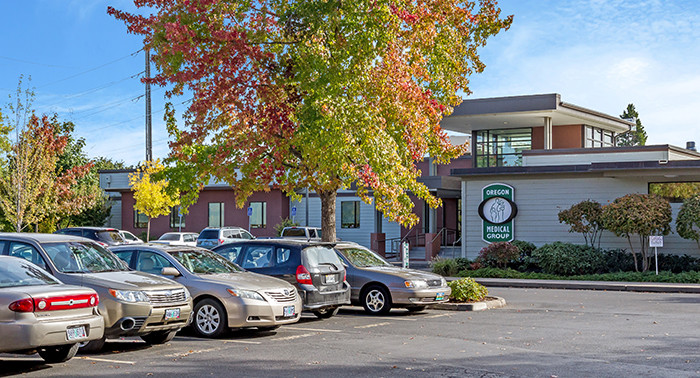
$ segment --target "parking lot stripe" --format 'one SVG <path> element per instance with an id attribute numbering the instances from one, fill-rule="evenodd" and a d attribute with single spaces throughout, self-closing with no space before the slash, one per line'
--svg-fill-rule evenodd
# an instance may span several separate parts
<path id="1" fill-rule="evenodd" d="M 283 329 L 285 330 L 289 329 L 290 330 L 311 331 L 322 332 L 342 332 L 341 330 L 327 329 L 320 329 L 310 328 L 298 327 L 284 326 Z"/>
<path id="2" fill-rule="evenodd" d="M 392 324 L 389 322 L 383 322 L 381 323 L 377 323 L 361 326 L 356 326 L 353 328 L 359 329 L 377 327 Z"/>
<path id="3" fill-rule="evenodd" d="M 448 316 L 452 316 L 452 314 L 437 314 L 435 315 L 425 316 L 424 318 L 432 319 L 433 318 L 443 317 Z"/>
<path id="4" fill-rule="evenodd" d="M 91 357 L 81 357 L 82 359 L 87 360 L 103 362 L 116 363 L 124 364 L 135 365 L 135 362 L 127 361 L 116 360 L 99 358 Z"/>
<path id="5" fill-rule="evenodd" d="M 416 321 L 419 319 L 412 318 L 394 317 L 372 317 L 372 319 L 379 319 L 390 320 L 409 321 Z"/>
<path id="6" fill-rule="evenodd" d="M 240 340 L 225 340 L 222 342 L 227 343 L 235 343 L 252 344 L 261 344 L 261 342 L 254 341 Z"/>
<path id="7" fill-rule="evenodd" d="M 308 337 L 315 336 L 316 336 L 316 333 L 307 333 L 305 334 L 296 335 L 292 336 L 289 336 L 277 338 L 273 339 L 276 341 L 284 341 L 291 340 Z"/>

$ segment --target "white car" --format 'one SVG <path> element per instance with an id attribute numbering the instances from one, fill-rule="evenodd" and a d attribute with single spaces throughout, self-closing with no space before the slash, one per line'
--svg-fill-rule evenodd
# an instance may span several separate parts
<path id="1" fill-rule="evenodd" d="M 198 233 L 188 232 L 169 232 L 164 234 L 157 240 L 150 242 L 153 243 L 175 245 L 196 246 L 197 239 L 199 235 Z"/>
<path id="2" fill-rule="evenodd" d="M 140 244 L 145 243 L 141 239 L 137 237 L 132 233 L 128 231 L 124 230 L 119 230 L 119 233 L 127 244 Z"/>

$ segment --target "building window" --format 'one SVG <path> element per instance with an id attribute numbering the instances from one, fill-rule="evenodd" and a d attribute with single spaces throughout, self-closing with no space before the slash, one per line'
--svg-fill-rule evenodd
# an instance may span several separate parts
<path id="1" fill-rule="evenodd" d="M 519 128 L 517 129 L 485 130 L 476 131 L 475 156 L 476 167 L 522 166 L 522 151 L 528 150 L 532 149 L 532 128 Z"/>
<path id="2" fill-rule="evenodd" d="M 584 147 L 587 148 L 614 147 L 615 145 L 615 136 L 614 132 L 595 127 L 589 126 L 585 126 L 585 138 L 584 136 L 585 143 Z"/>
<path id="3" fill-rule="evenodd" d="M 252 209 L 252 214 L 250 217 L 250 224 L 251 228 L 266 228 L 266 202 L 251 202 L 250 206 Z"/>
<path id="4" fill-rule="evenodd" d="M 649 194 L 658 194 L 672 203 L 681 203 L 685 200 L 700 194 L 700 182 L 664 182 L 662 183 L 649 183 L 648 190 Z"/>
<path id="5" fill-rule="evenodd" d="M 148 218 L 145 214 L 138 211 L 139 210 L 134 210 L 134 227 L 137 228 L 147 228 L 148 224 Z"/>
<path id="6" fill-rule="evenodd" d="M 171 208 L 170 219 L 170 228 L 176 229 L 179 228 L 185 228 L 185 214 L 180 214 L 180 206 L 175 206 Z"/>
<path id="7" fill-rule="evenodd" d="M 216 202 L 218 203 L 208 203 L 208 227 L 224 227 L 224 203 Z"/>
<path id="8" fill-rule="evenodd" d="M 360 201 L 342 201 L 341 204 L 341 228 L 360 228 Z"/>

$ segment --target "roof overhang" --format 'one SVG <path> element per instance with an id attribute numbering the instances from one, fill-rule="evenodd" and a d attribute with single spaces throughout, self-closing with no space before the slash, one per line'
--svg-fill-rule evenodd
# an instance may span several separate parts
<path id="1" fill-rule="evenodd" d="M 477 99 L 467 99 L 454 109 L 453 113 L 441 121 L 442 128 L 451 131 L 468 134 L 475 130 L 521 128 L 543 126 L 545 117 L 552 118 L 552 126 L 584 124 L 619 133 L 627 131 L 635 124 L 620 118 L 561 101 L 560 94 L 549 94 L 530 95 Z"/>

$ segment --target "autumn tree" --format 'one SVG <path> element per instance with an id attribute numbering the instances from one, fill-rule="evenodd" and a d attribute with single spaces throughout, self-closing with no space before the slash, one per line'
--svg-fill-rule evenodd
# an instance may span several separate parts
<path id="1" fill-rule="evenodd" d="M 700 249 L 700 194 L 699 194 L 685 200 L 681 206 L 676 219 L 676 232 L 684 239 L 694 240 Z"/>
<path id="2" fill-rule="evenodd" d="M 573 205 L 569 209 L 563 210 L 558 213 L 558 218 L 560 223 L 564 223 L 570 226 L 569 232 L 577 232 L 583 235 L 585 243 L 592 247 L 596 247 L 596 242 L 600 243 L 600 238 L 603 229 L 601 223 L 602 208 L 601 204 L 596 201 L 590 200 L 586 200 Z"/>
<path id="3" fill-rule="evenodd" d="M 172 86 L 168 96 L 189 94 L 193 96 L 184 117 L 186 124 L 178 126 L 172 109 L 168 114 L 169 131 L 174 137 L 166 173 L 173 186 L 184 192 L 183 207 L 193 203 L 210 176 L 233 185 L 239 207 L 251 193 L 277 187 L 296 199 L 296 187 L 311 187 L 321 198 L 323 240 L 335 241 L 336 191 L 354 185 L 363 201 L 375 200 L 377 210 L 406 226 L 418 222 L 408 192 L 436 207 L 441 203 L 416 179 L 420 174 L 415 163 L 430 155 L 439 165 L 466 152 L 469 146 L 452 146 L 438 122 L 461 102 L 460 93 L 469 94 L 469 76 L 485 69 L 477 53 L 489 37 L 511 26 L 512 16 L 502 18 L 496 1 L 421 0 L 417 1 L 389 0 L 364 1 L 320 0 L 282 1 L 164 0 L 160 1 L 135 1 L 136 6 L 155 12 L 145 17 L 109 8 L 108 12 L 126 23 L 130 32 L 144 36 L 145 47 L 154 50 L 153 60 L 160 72 L 150 81 L 161 86 Z"/>
<path id="4" fill-rule="evenodd" d="M 166 191 L 168 184 L 167 180 L 152 177 L 156 175 L 164 169 L 163 164 L 158 161 L 152 162 L 147 161 L 133 173 L 129 175 L 130 185 L 134 193 L 135 204 L 134 209 L 142 213 L 148 217 L 147 234 L 146 241 L 150 240 L 150 227 L 151 219 L 170 213 L 172 207 L 178 205 L 178 199 L 177 195 L 172 195 Z"/>
<path id="5" fill-rule="evenodd" d="M 627 239 L 634 259 L 635 271 L 639 271 L 637 253 L 632 242 L 632 237 L 637 236 L 640 244 L 639 250 L 642 261 L 642 271 L 647 271 L 649 268 L 648 237 L 652 235 L 666 235 L 671 231 L 670 224 L 672 219 L 670 203 L 656 194 L 628 194 L 615 200 L 611 203 L 603 207 L 601 219 L 603 226 L 617 236 L 622 236 Z"/>
<path id="6" fill-rule="evenodd" d="M 642 124 L 638 113 L 635 108 L 634 104 L 628 104 L 628 105 L 624 112 L 620 116 L 620 118 L 627 119 L 634 119 L 635 125 L 629 131 L 622 133 L 617 136 L 617 146 L 631 146 L 646 145 L 647 135 Z"/>

